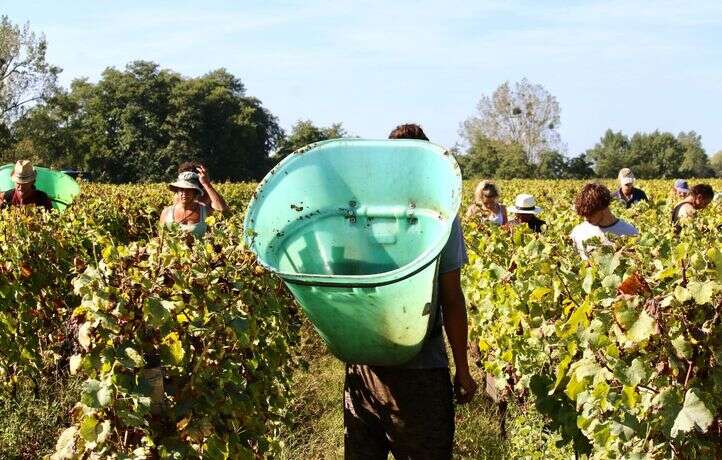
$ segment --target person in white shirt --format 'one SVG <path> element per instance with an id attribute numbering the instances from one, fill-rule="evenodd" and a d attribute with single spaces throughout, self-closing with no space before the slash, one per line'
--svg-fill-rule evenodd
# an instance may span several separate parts
<path id="1" fill-rule="evenodd" d="M 592 248 L 585 244 L 588 239 L 597 238 L 604 244 L 610 244 L 609 237 L 622 236 L 637 236 L 640 232 L 632 225 L 616 217 L 609 208 L 612 198 L 610 191 L 604 185 L 596 183 L 590 183 L 585 185 L 574 201 L 577 214 L 584 218 L 585 222 L 578 224 L 572 231 L 570 235 L 583 260 L 588 260 L 588 255 Z"/>

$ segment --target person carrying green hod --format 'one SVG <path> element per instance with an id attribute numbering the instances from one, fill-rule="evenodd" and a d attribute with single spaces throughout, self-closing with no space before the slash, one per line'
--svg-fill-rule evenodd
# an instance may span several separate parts
<path id="1" fill-rule="evenodd" d="M 52 210 L 52 205 L 51 200 L 46 193 L 35 188 L 35 182 L 37 174 L 35 169 L 29 160 L 21 160 L 16 163 L 11 179 L 15 184 L 14 188 L 4 192 L 0 198 L 0 209 L 13 206 L 34 206 L 41 207 L 47 210 Z"/>
<path id="2" fill-rule="evenodd" d="M 347 364 L 346 369 L 344 397 L 345 459 L 385 460 L 390 452 L 398 459 L 451 459 L 455 427 L 454 394 L 458 404 L 469 403 L 476 393 L 477 385 L 470 373 L 467 355 L 467 343 L 468 325 L 464 295 L 461 288 L 460 270 L 468 260 L 461 226 L 458 215 L 453 222 L 450 236 L 440 255 L 437 283 L 440 311 L 419 354 L 408 363 L 394 367 Z M 398 126 L 390 135 L 390 139 L 413 139 L 428 140 L 420 126 L 412 124 Z M 444 330 L 451 348 L 456 370 L 452 385 L 444 338 Z"/>

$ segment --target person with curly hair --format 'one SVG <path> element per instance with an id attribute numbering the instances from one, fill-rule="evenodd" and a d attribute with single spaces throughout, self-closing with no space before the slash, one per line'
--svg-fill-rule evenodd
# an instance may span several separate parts
<path id="1" fill-rule="evenodd" d="M 593 238 L 597 238 L 604 244 L 610 244 L 608 236 L 636 236 L 640 233 L 633 225 L 616 217 L 609 208 L 613 198 L 608 188 L 601 184 L 595 183 L 587 183 L 575 199 L 575 207 L 577 214 L 586 220 L 574 227 L 570 235 L 583 260 L 588 260 L 588 255 L 592 248 L 584 243 Z"/>

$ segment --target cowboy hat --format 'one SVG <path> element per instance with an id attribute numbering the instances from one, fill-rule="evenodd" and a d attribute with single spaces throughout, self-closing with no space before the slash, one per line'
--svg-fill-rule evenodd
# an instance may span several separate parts
<path id="1" fill-rule="evenodd" d="M 520 194 L 516 196 L 514 205 L 509 207 L 509 212 L 516 214 L 539 214 L 542 210 L 541 208 L 536 206 L 535 198 L 531 195 L 527 194 Z"/>
<path id="2" fill-rule="evenodd" d="M 29 160 L 19 160 L 16 164 L 13 172 L 11 176 L 12 181 L 18 184 L 22 184 L 31 183 L 35 181 L 37 173 Z"/>

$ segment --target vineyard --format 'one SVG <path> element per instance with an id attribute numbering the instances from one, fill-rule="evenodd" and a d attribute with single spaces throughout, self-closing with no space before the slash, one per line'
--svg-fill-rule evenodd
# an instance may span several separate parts
<path id="1" fill-rule="evenodd" d="M 2 211 L 0 222 L 0 398 L 5 406 L 27 393 L 41 395 L 51 386 L 66 388 L 43 445 L 11 446 L 0 431 L 0 452 L 14 458 L 195 458 L 272 458 L 287 455 L 288 431 L 298 427 L 298 376 L 315 363 L 302 346 L 309 327 L 282 284 L 259 266 L 243 245 L 242 214 L 255 186 L 251 184 L 218 185 L 233 211 L 229 215 L 209 217 L 210 232 L 201 242 L 172 231 L 159 231 L 157 223 L 162 207 L 170 203 L 171 195 L 163 185 L 115 186 L 84 184 L 82 197 L 63 214 L 16 210 Z M 462 273 L 469 315 L 474 357 L 498 400 L 535 413 L 544 424 L 531 439 L 558 443 L 555 452 L 575 453 L 579 458 L 705 459 L 722 457 L 722 240 L 719 236 L 722 204 L 715 202 L 677 236 L 669 221 L 673 202 L 668 181 L 647 181 L 640 184 L 652 201 L 627 210 L 615 206 L 615 214 L 637 226 L 642 236 L 599 248 L 587 262 L 581 260 L 567 235 L 580 220 L 571 206 L 582 181 L 513 181 L 500 183 L 504 203 L 523 192 L 535 194 L 548 228 L 540 235 L 517 226 L 512 230 L 463 222 L 470 261 Z M 542 444 L 517 449 L 511 442 L 501 456 L 551 458 Z M 470 202 L 473 183 L 466 183 L 465 206 Z M 341 408 L 341 386 L 332 389 Z M 461 458 L 481 455 L 457 449 Z"/>

